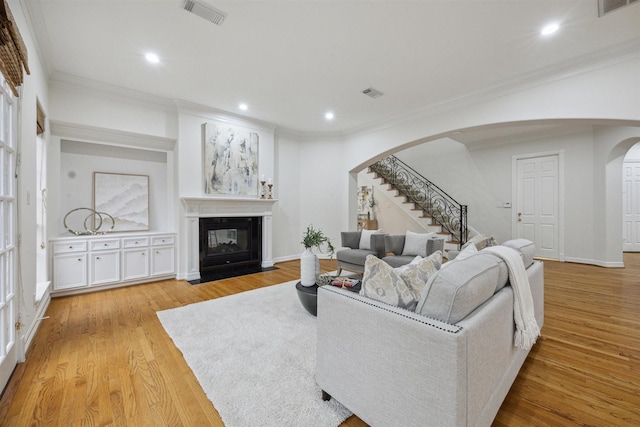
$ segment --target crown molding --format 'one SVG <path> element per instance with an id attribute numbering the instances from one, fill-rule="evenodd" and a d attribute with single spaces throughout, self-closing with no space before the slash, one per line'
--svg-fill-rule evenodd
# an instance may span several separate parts
<path id="1" fill-rule="evenodd" d="M 170 138 L 117 130 L 66 122 L 50 120 L 50 133 L 63 139 L 71 139 L 104 144 L 108 144 L 132 148 L 136 148 L 155 151 L 173 151 L 176 143 L 175 139 Z"/>
<path id="2" fill-rule="evenodd" d="M 52 65 L 53 61 L 51 57 L 52 50 L 44 19 L 40 2 L 28 1 L 20 1 L 19 4 L 22 10 L 29 32 L 32 37 L 32 41 L 37 55 L 40 59 L 41 64 L 44 71 L 47 76 L 52 75 Z"/>
<path id="3" fill-rule="evenodd" d="M 77 90 L 79 89 L 102 96 L 110 96 L 116 99 L 120 99 L 125 98 L 144 105 L 162 109 L 171 112 L 175 113 L 176 109 L 174 104 L 170 99 L 105 83 L 65 73 L 54 72 L 50 79 L 50 87 L 58 87 L 64 89 Z"/>
<path id="4" fill-rule="evenodd" d="M 230 123 L 246 126 L 259 130 L 267 131 L 271 133 L 275 132 L 276 126 L 272 123 L 238 114 L 203 105 L 182 100 L 172 100 L 179 113 L 184 113 L 199 116 L 205 119 L 215 120 Z"/>
<path id="5" fill-rule="evenodd" d="M 640 59 L 640 37 L 627 42 L 586 55 L 568 60 L 521 75 L 517 78 L 459 97 L 426 106 L 411 113 L 396 116 L 384 121 L 370 122 L 343 132 L 344 138 L 350 138 L 386 129 L 404 123 L 427 118 L 445 112 L 457 110 L 504 96 L 594 71 L 629 61 Z"/>

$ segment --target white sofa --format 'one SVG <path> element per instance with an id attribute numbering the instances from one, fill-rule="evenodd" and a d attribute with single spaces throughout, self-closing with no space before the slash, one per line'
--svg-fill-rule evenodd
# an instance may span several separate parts
<path id="1" fill-rule="evenodd" d="M 496 283 L 498 290 L 463 318 L 449 323 L 390 305 L 332 286 L 321 287 L 318 292 L 317 341 L 317 382 L 322 390 L 324 399 L 334 398 L 371 426 L 421 426 L 490 426 L 529 352 L 514 345 L 514 307 L 513 290 L 508 284 L 502 288 Z M 536 321 L 542 327 L 544 316 L 544 291 L 543 262 L 532 260 L 532 253 L 523 253 L 533 301 Z M 464 272 L 468 278 L 487 274 L 463 270 L 473 268 L 484 254 L 480 254 L 457 261 L 447 268 L 440 269 L 436 274 L 444 276 Z M 497 275 L 492 266 L 491 280 L 499 276 L 504 281 L 503 266 Z"/>

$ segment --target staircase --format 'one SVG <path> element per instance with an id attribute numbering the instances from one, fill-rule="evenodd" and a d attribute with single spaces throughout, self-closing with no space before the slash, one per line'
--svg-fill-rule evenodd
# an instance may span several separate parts
<path id="1" fill-rule="evenodd" d="M 468 240 L 467 212 L 467 206 L 459 203 L 438 187 L 400 160 L 394 156 L 390 156 L 368 167 L 369 171 L 382 181 L 381 185 L 387 185 L 387 191 L 395 191 L 395 197 L 402 198 L 402 205 L 408 205 L 407 210 L 413 214 L 417 214 L 426 229 L 431 231 L 435 228 L 437 232 L 445 237 L 445 249 L 457 249 Z"/>

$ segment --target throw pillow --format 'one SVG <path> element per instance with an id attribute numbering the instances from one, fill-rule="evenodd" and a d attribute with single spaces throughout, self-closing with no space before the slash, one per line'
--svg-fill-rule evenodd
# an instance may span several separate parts
<path id="1" fill-rule="evenodd" d="M 436 251 L 426 258 L 417 257 L 409 264 L 397 268 L 402 278 L 415 295 L 417 299 L 420 297 L 421 293 L 429 278 L 441 268 L 442 264 L 442 251 Z"/>
<path id="2" fill-rule="evenodd" d="M 395 306 L 413 311 L 422 290 L 430 275 L 436 272 L 441 264 L 442 256 L 441 252 L 437 251 L 429 257 L 422 259 L 416 258 L 410 264 L 395 268 L 376 257 L 370 255 L 366 258 L 360 294 L 369 298 Z"/>
<path id="3" fill-rule="evenodd" d="M 422 257 L 427 257 L 426 249 L 427 251 L 427 242 L 435 233 L 417 233 L 406 230 L 404 247 L 402 253 L 403 256 L 407 255 L 412 256 L 418 255 Z"/>
<path id="4" fill-rule="evenodd" d="M 371 235 L 374 234 L 379 233 L 382 231 L 380 230 L 362 230 L 361 233 L 359 245 L 359 249 L 370 250 L 372 250 L 371 245 Z"/>
<path id="5" fill-rule="evenodd" d="M 494 236 L 487 237 L 481 234 L 476 234 L 463 245 L 462 249 L 463 249 L 471 245 L 473 245 L 479 250 L 483 249 L 488 246 L 496 246 L 497 242 Z"/>

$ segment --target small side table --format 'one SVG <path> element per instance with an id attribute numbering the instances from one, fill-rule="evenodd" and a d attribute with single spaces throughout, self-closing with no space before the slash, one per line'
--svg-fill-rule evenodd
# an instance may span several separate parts
<path id="1" fill-rule="evenodd" d="M 307 287 L 302 285 L 301 282 L 297 282 L 295 286 L 298 294 L 298 296 L 302 305 L 308 312 L 314 316 L 317 316 L 317 296 L 318 286 L 316 285 L 311 286 Z M 357 285 L 351 288 L 344 288 L 355 293 L 359 293 L 361 287 L 361 283 L 358 283 Z M 331 286 L 330 284 L 325 286 Z"/>
<path id="2" fill-rule="evenodd" d="M 298 294 L 299 299 L 302 305 L 308 312 L 314 316 L 318 315 L 317 314 L 317 295 L 318 285 L 315 285 L 307 287 L 302 285 L 301 282 L 297 282 L 295 286 Z"/>

